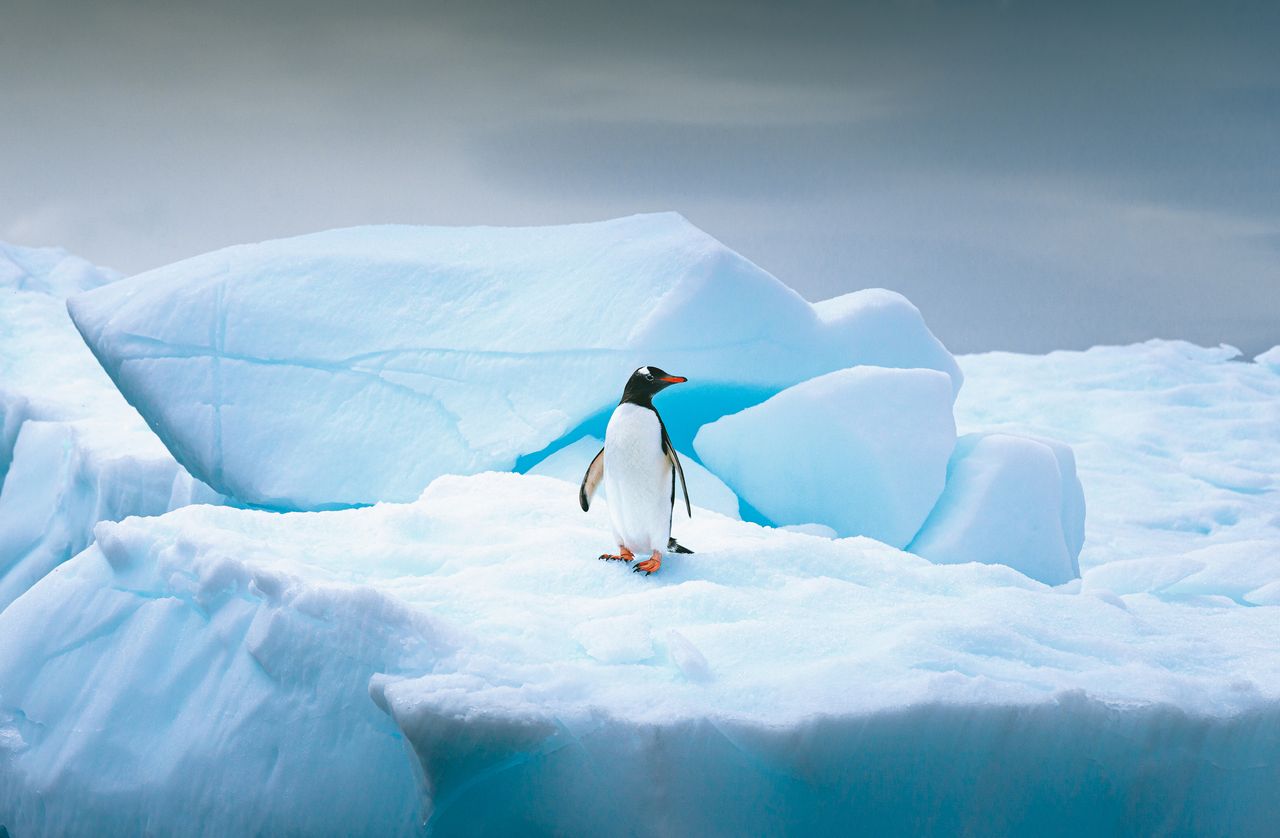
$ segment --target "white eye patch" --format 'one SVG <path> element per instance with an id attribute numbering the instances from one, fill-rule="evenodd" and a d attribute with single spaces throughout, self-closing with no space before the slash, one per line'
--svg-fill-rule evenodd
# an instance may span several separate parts
<path id="1" fill-rule="evenodd" d="M 635 373 L 646 376 L 650 375 L 650 369 L 646 366 L 638 369 Z"/>

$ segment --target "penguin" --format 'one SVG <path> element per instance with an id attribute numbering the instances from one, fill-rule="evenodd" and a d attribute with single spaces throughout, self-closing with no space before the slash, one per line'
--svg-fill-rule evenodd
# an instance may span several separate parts
<path id="1" fill-rule="evenodd" d="M 602 481 L 606 486 L 612 530 L 620 552 L 601 554 L 600 559 L 630 562 L 638 555 L 649 557 L 634 564 L 633 570 L 648 575 L 660 568 L 662 550 L 692 553 L 670 537 L 677 475 L 682 488 L 687 512 L 692 512 L 682 466 L 660 416 L 652 403 L 653 396 L 671 385 L 687 382 L 687 378 L 671 375 L 656 367 L 643 366 L 633 372 L 607 425 L 604 446 L 587 468 L 579 492 L 580 507 L 585 511 L 589 510 L 592 497 Z"/>

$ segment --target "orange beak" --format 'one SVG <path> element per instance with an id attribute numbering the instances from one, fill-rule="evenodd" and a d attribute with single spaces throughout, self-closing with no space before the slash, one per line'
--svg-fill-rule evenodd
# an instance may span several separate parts
<path id="1" fill-rule="evenodd" d="M 676 376 L 665 376 L 658 379 L 664 381 L 671 383 L 683 383 L 687 382 L 687 378 Z"/>

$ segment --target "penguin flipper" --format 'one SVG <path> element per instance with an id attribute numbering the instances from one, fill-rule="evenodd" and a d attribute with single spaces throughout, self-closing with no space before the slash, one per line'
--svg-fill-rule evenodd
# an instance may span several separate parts
<path id="1" fill-rule="evenodd" d="M 603 478 L 604 450 L 603 447 L 591 462 L 586 471 L 580 487 L 579 498 L 580 505 L 583 511 L 589 511 L 591 501 L 597 489 Z"/>
<path id="2" fill-rule="evenodd" d="M 691 505 L 684 473 L 678 455 L 671 442 L 664 425 L 659 418 L 662 435 L 662 442 L 663 450 L 672 464 L 674 473 L 678 474 L 686 505 L 687 514 L 692 517 Z M 672 499 L 674 504 L 674 477 L 673 475 Z"/>
<path id="3" fill-rule="evenodd" d="M 694 551 L 678 543 L 674 537 L 669 537 L 667 548 L 667 552 L 679 554 L 693 554 Z"/>

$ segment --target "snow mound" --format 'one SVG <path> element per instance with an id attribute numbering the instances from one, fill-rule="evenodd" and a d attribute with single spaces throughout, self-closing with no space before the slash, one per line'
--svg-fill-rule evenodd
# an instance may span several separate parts
<path id="1" fill-rule="evenodd" d="M 283 509 L 315 509 L 414 498 L 436 475 L 513 468 L 520 457 L 542 451 L 614 405 L 629 372 L 641 364 L 654 363 L 691 378 L 669 428 L 678 446 L 686 445 L 696 426 L 797 382 L 871 359 L 888 366 L 933 366 L 949 375 L 953 393 L 962 380 L 957 365 L 904 299 L 888 292 L 865 293 L 813 307 L 781 282 L 672 213 L 586 224 L 533 228 L 356 227 L 223 250 L 173 264 L 71 299 L 72 318 L 111 377 L 183 464 L 201 480 L 247 503 Z"/>
<path id="2" fill-rule="evenodd" d="M 288 515 L 204 505 L 97 526 L 97 542 L 0 614 L 0 721 L 11 755 L 0 763 L 0 808 L 18 834 L 150 831 L 255 834 L 321 831 L 353 823 L 377 834 L 409 834 L 425 816 L 436 834 L 601 833 L 625 822 L 639 834 L 737 834 L 775 831 L 838 832 L 856 817 L 878 832 L 962 831 L 967 823 L 1090 832 L 1119 822 L 1138 833 L 1194 825 L 1201 832 L 1266 830 L 1275 814 L 1272 786 L 1280 764 L 1280 671 L 1272 608 L 1172 600 L 1144 593 L 1093 596 L 1047 587 L 999 564 L 937 565 L 866 538 L 826 539 L 705 515 L 685 523 L 694 556 L 670 556 L 649 579 L 593 558 L 608 544 L 606 501 L 581 514 L 572 484 L 539 476 L 493 473 L 436 479 L 416 503 Z M 1134 806 L 1134 788 L 1144 789 L 1161 805 Z"/>
<path id="3" fill-rule="evenodd" d="M 762 403 L 702 427 L 693 444 L 700 458 L 744 500 L 775 524 L 824 524 L 843 536 L 865 535 L 898 547 L 906 545 L 920 528 L 943 489 L 948 461 L 955 443 L 951 382 L 947 376 L 934 370 L 857 367 L 823 375 L 785 390 Z"/>
<path id="4" fill-rule="evenodd" d="M 68 317 L 63 299 L 45 293 L 0 287 L 0 463 L 0 611 L 54 567 L 87 547 L 95 522 L 135 515 L 154 515 L 194 501 L 216 502 L 218 495 L 191 478 L 120 395 L 83 343 Z M 18 253 L 27 267 L 52 265 L 52 273 L 30 273 L 24 287 L 60 288 L 75 282 L 105 281 L 108 272 L 92 273 L 80 261 L 51 250 L 32 251 L 3 246 L 0 253 Z"/>
<path id="5" fill-rule="evenodd" d="M 1262 365 L 1277 373 L 1280 373 L 1280 345 L 1278 345 L 1258 355 L 1254 359 L 1255 363 Z"/>
<path id="6" fill-rule="evenodd" d="M 0 289 L 27 291 L 61 297 L 92 289 L 118 280 L 121 276 L 118 272 L 97 266 L 60 248 L 47 247 L 37 248 L 26 247 L 0 242 Z"/>
<path id="7" fill-rule="evenodd" d="M 952 564 L 974 561 L 1006 564 L 1046 584 L 1057 585 L 1079 577 L 1078 556 L 1084 539 L 1085 501 L 1070 448 L 1059 443 L 1004 434 L 973 434 L 960 438 L 948 466 L 946 487 L 928 519 L 907 549 L 934 562 Z"/>
<path id="8" fill-rule="evenodd" d="M 739 502 L 737 496 L 723 482 L 694 459 L 683 452 L 679 452 L 692 505 L 734 518 L 739 518 Z M 525 473 L 553 477 L 580 486 L 587 467 L 603 446 L 603 440 L 588 435 L 548 456 Z M 675 512 L 678 517 L 686 517 L 686 512 L 678 485 Z M 599 497 L 608 497 L 603 482 L 597 490 Z"/>

